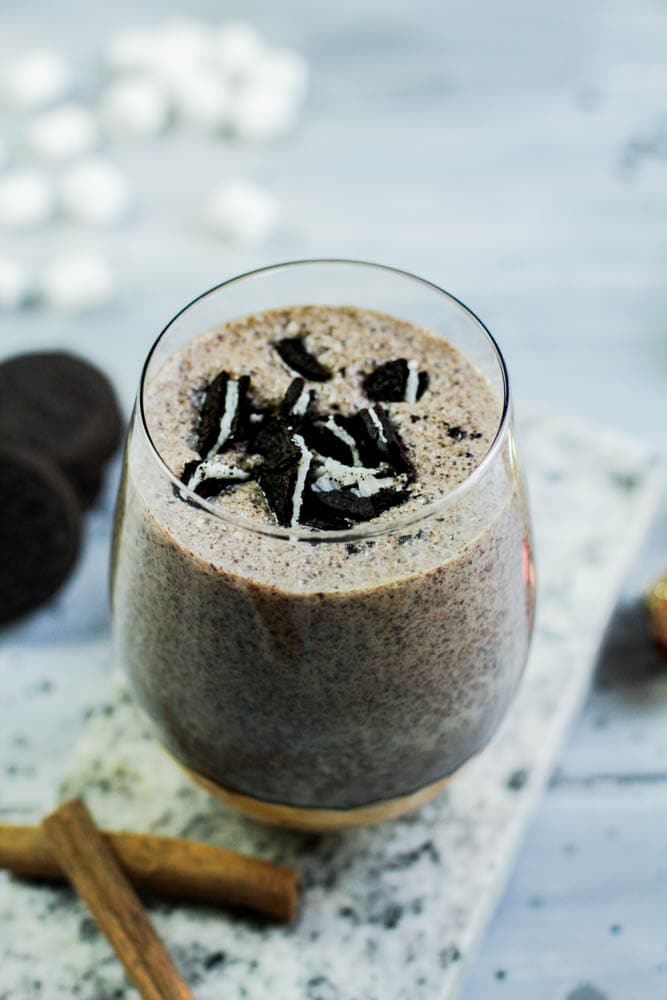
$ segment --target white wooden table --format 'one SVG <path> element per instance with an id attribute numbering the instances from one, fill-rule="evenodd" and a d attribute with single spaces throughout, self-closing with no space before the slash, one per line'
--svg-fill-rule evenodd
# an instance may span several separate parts
<path id="1" fill-rule="evenodd" d="M 122 293 L 116 306 L 75 322 L 37 311 L 0 319 L 1 353 L 37 345 L 69 345 L 98 361 L 113 375 L 128 407 L 145 351 L 162 324 L 190 297 L 232 273 L 272 260 L 323 254 L 383 260 L 422 273 L 455 292 L 485 319 L 506 351 L 516 394 L 636 433 L 664 450 L 667 418 L 667 239 L 667 6 L 654 0 L 527 3 L 341 0 L 332 7 L 291 0 L 276 5 L 199 0 L 188 5 L 191 14 L 251 17 L 275 41 L 299 46 L 308 54 L 314 76 L 307 112 L 296 136 L 272 147 L 215 146 L 195 136 L 169 135 L 157 147 L 134 144 L 113 151 L 138 191 L 138 215 L 127 225 L 102 236 L 65 226 L 11 239 L 11 250 L 36 265 L 64 247 L 101 246 L 117 266 Z M 667 565 L 665 517 L 633 575 L 605 646 L 597 682 L 523 848 L 519 863 L 464 991 L 464 1000 L 659 1000 L 667 994 L 667 724 L 667 669 L 647 643 L 637 596 L 650 578 Z M 0 727 L 0 766 L 11 779 L 11 803 L 0 784 L 0 809 L 26 804 L 54 783 L 82 725 L 82 710 L 100 699 L 100 676 L 81 672 L 48 681 L 27 675 L 15 712 L 29 713 L 35 737 L 25 746 L 12 740 L 16 715 Z M 52 5 L 26 0 L 0 14 L 0 63 L 16 46 L 56 43 L 91 67 L 108 29 L 137 18 L 130 0 L 97 6 L 71 0 Z M 247 173 L 277 193 L 284 210 L 280 231 L 259 251 L 241 251 L 216 243 L 194 224 L 203 190 L 220 178 Z M 95 546 L 87 552 L 86 589 L 97 579 L 97 595 L 80 593 L 77 613 L 62 626 L 74 637 L 107 627 L 103 598 L 106 552 Z M 14 630 L 7 641 L 46 645 L 50 640 L 48 619 L 39 617 Z M 144 0 L 142 18 L 180 10 L 174 0 Z"/>

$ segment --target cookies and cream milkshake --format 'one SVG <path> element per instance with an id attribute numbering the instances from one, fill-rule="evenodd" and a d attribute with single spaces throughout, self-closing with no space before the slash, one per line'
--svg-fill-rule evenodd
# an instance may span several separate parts
<path id="1" fill-rule="evenodd" d="M 193 774 L 260 817 L 299 825 L 328 826 L 389 816 L 424 798 L 491 738 L 511 698 L 524 665 L 532 622 L 533 582 L 526 509 L 510 434 L 496 442 L 504 405 L 488 378 L 447 339 L 403 319 L 365 308 L 296 304 L 231 320 L 192 337 L 147 376 L 142 396 L 144 424 L 137 416 L 128 441 L 125 472 L 118 503 L 112 595 L 117 646 L 138 701 L 152 718 L 165 745 Z"/>

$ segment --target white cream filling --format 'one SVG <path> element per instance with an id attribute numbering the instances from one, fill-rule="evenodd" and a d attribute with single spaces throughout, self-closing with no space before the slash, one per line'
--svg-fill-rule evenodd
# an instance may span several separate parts
<path id="1" fill-rule="evenodd" d="M 296 526 L 299 522 L 303 499 L 303 494 L 308 474 L 312 460 L 312 455 L 305 442 L 302 436 L 295 433 L 292 437 L 292 442 L 299 448 L 301 455 L 297 471 L 297 476 L 294 490 L 291 526 Z"/>
<path id="2" fill-rule="evenodd" d="M 417 402 L 417 395 L 419 387 L 419 374 L 417 361 L 412 360 L 407 362 L 408 374 L 405 391 L 405 402 L 413 404 Z"/>
<path id="3" fill-rule="evenodd" d="M 378 432 L 379 439 L 383 444 L 387 444 L 387 441 L 382 423 L 374 408 L 370 408 L 368 411 L 372 421 Z"/>
<path id="4" fill-rule="evenodd" d="M 223 446 L 230 436 L 235 415 L 237 410 L 239 398 L 239 386 L 237 380 L 229 379 L 226 386 L 224 411 L 220 423 L 219 435 L 215 444 L 208 453 L 207 458 L 217 453 Z"/>
<path id="5" fill-rule="evenodd" d="M 342 427 L 336 423 L 335 417 L 329 416 L 324 425 L 340 440 L 349 447 L 353 458 L 354 465 L 361 465 L 361 461 L 355 439 Z"/>
<path id="6" fill-rule="evenodd" d="M 196 468 L 187 483 L 188 488 L 193 489 L 206 479 L 226 479 L 243 481 L 250 478 L 249 473 L 238 467 L 232 466 L 221 460 L 212 459 L 203 461 Z"/>
<path id="7" fill-rule="evenodd" d="M 306 413 L 312 397 L 312 391 L 305 386 L 304 387 L 299 396 L 291 408 L 291 414 L 295 416 L 302 416 Z"/>
<path id="8" fill-rule="evenodd" d="M 386 476 L 386 470 L 381 468 L 369 468 L 345 465 L 329 457 L 324 457 L 313 486 L 314 491 L 326 492 L 352 486 L 352 492 L 361 497 L 368 497 L 376 494 L 382 490 L 394 486 L 396 482 L 395 478 Z"/>

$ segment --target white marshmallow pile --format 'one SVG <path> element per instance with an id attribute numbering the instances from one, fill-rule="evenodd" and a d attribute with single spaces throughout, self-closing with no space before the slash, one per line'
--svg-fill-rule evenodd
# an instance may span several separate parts
<path id="1" fill-rule="evenodd" d="M 92 157 L 76 162 L 55 179 L 43 169 L 31 167 L 13 170 L 0 175 L 0 228 L 15 230 L 34 228 L 44 225 L 52 220 L 57 210 L 70 219 L 96 225 L 107 225 L 118 222 L 126 215 L 131 201 L 129 187 L 124 175 L 110 162 L 101 157 Z"/>
<path id="2" fill-rule="evenodd" d="M 295 127 L 305 97 L 308 75 L 306 61 L 294 50 L 271 47 L 252 25 L 234 21 L 216 25 L 183 16 L 118 31 L 108 41 L 96 96 L 85 102 L 78 98 L 83 89 L 72 67 L 60 54 L 48 49 L 26 51 L 0 67 L 0 110 L 18 116 L 23 136 L 15 150 L 0 139 L 0 232 L 42 227 L 62 218 L 79 225 L 104 227 L 126 219 L 132 204 L 130 183 L 101 147 L 130 140 L 154 140 L 165 130 L 185 126 L 212 137 L 223 136 L 264 143 L 283 137 Z M 107 262 L 96 254 L 85 253 L 52 261 L 39 280 L 31 281 L 18 261 L 0 256 L 0 308 L 15 308 L 37 301 L 57 309 L 78 310 L 107 302 L 116 284 Z M 211 233 L 236 244 L 257 245 L 269 236 L 279 215 L 276 198 L 247 178 L 223 180 L 210 194 L 203 207 L 204 222 Z"/>
<path id="3" fill-rule="evenodd" d="M 113 273 L 106 259 L 97 252 L 90 251 L 85 253 L 63 254 L 49 263 L 39 275 L 31 274 L 18 260 L 5 256 L 0 257 L 0 311 L 18 308 L 27 304 L 39 304 L 58 311 L 73 313 L 86 311 L 106 304 L 112 299 L 115 289 Z"/>
<path id="4" fill-rule="evenodd" d="M 128 29 L 112 37 L 107 52 L 107 64 L 115 79 L 103 96 L 102 106 L 112 127 L 121 133 L 135 132 L 136 110 L 130 95 L 153 108 L 149 121 L 179 121 L 215 132 L 227 132 L 250 140 L 267 141 L 285 135 L 294 127 L 304 100 L 308 75 L 305 61 L 300 54 L 292 50 L 269 47 L 252 25 L 241 22 L 230 22 L 215 29 L 193 18 L 171 18 L 152 27 Z M 150 88 L 150 98 L 146 98 L 146 88 Z"/>

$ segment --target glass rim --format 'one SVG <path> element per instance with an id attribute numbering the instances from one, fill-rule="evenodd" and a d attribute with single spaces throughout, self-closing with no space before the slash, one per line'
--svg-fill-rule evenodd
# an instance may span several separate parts
<path id="1" fill-rule="evenodd" d="M 290 260 L 255 268 L 229 278 L 199 294 L 179 310 L 162 329 L 149 349 L 141 372 L 137 402 L 141 426 L 153 456 L 170 482 L 190 504 L 196 506 L 234 528 L 291 541 L 301 541 L 317 544 L 356 541 L 395 533 L 429 518 L 446 509 L 466 495 L 482 478 L 499 452 L 508 433 L 511 417 L 511 399 L 509 378 L 505 359 L 495 338 L 477 314 L 454 295 L 434 282 L 401 268 L 371 261 L 349 258 L 323 257 Z M 300 525 L 293 527 L 259 523 L 229 513 L 205 500 L 185 485 L 163 459 L 151 435 L 145 411 L 144 398 L 149 367 L 159 345 L 175 323 L 196 304 L 230 285 L 267 273 L 313 265 L 343 265 L 351 267 L 369 268 L 411 280 L 443 296 L 466 314 L 476 324 L 491 347 L 501 374 L 503 389 L 502 409 L 495 436 L 479 464 L 456 486 L 411 514 L 400 517 L 374 528 L 372 521 L 356 527 L 325 532 Z"/>

